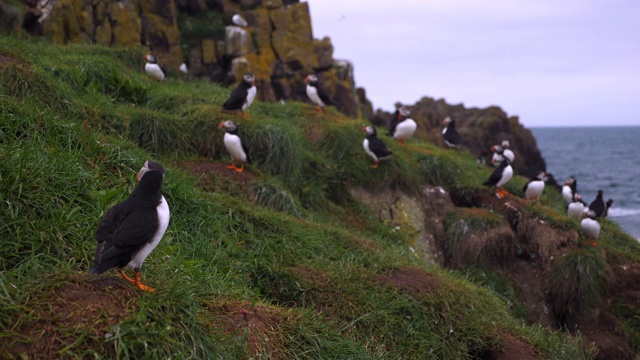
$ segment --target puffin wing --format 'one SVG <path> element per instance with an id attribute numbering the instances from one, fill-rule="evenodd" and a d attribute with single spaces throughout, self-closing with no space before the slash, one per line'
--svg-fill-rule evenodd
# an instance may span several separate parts
<path id="1" fill-rule="evenodd" d="M 105 220 L 112 232 L 105 244 L 100 258 L 96 258 L 96 261 L 91 271 L 99 274 L 113 268 L 120 268 L 126 266 L 134 255 L 142 246 L 150 241 L 157 230 L 158 222 L 157 213 L 146 208 L 129 211 L 123 210 L 127 207 L 122 203 L 123 206 L 114 213 L 112 218 Z M 99 226 L 97 234 L 104 235 L 103 229 Z"/>
<path id="2" fill-rule="evenodd" d="M 324 89 L 318 86 L 316 86 L 318 96 L 319 96 L 322 101 L 325 105 L 330 105 L 334 106 L 336 105 L 335 103 L 330 97 L 326 91 L 324 91 Z"/>
<path id="3" fill-rule="evenodd" d="M 491 186 L 495 186 L 501 179 L 502 177 L 502 173 L 505 167 L 506 166 L 501 166 L 495 169 L 491 174 L 488 180 L 483 183 L 483 185 Z"/>
<path id="4" fill-rule="evenodd" d="M 399 121 L 398 120 L 399 112 L 397 109 L 389 123 L 389 130 L 387 134 L 389 136 L 393 136 L 395 132 L 395 130 L 397 126 Z"/>
<path id="5" fill-rule="evenodd" d="M 524 186 L 522 192 L 523 192 L 523 196 L 527 197 L 526 196 L 526 192 L 528 187 L 531 182 L 527 182 Z"/>
<path id="6" fill-rule="evenodd" d="M 248 90 L 241 85 L 238 85 L 233 91 L 223 105 L 223 109 L 228 110 L 237 110 L 241 108 L 244 103 L 247 96 Z"/>
<path id="7" fill-rule="evenodd" d="M 390 156 L 392 153 L 387 146 L 381 139 L 377 138 L 370 138 L 369 141 L 369 148 L 378 158 L 382 158 Z"/>
<path id="8" fill-rule="evenodd" d="M 241 145 L 244 152 L 246 156 L 246 163 L 250 164 L 252 163 L 251 160 L 249 153 L 249 151 L 248 147 L 245 142 L 240 139 Z"/>

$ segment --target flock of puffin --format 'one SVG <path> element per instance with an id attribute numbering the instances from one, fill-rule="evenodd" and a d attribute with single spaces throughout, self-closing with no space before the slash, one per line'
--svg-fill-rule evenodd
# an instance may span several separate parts
<path id="1" fill-rule="evenodd" d="M 169 207 L 161 192 L 165 169 L 157 162 L 148 159 L 137 174 L 138 184 L 128 199 L 110 208 L 100 221 L 96 233 L 97 244 L 94 263 L 89 272 L 93 274 L 100 274 L 112 269 L 118 269 L 122 277 L 144 291 L 154 292 L 154 288 L 142 284 L 139 272 L 144 261 L 160 242 L 168 226 L 170 215 Z M 582 219 L 581 226 L 587 237 L 596 240 L 600 231 L 600 224 L 594 219 L 607 216 L 607 212 L 613 201 L 603 202 L 601 189 L 596 198 L 587 208 L 576 191 L 577 181 L 572 176 L 564 183 L 562 194 L 568 204 L 568 216 Z M 496 168 L 483 185 L 495 187 L 497 197 L 502 198 L 508 193 L 501 188 L 513 177 L 512 164 L 516 156 L 509 148 L 509 142 L 505 141 L 490 148 L 493 153 L 491 161 Z M 242 172 L 246 163 L 251 163 L 248 148 L 238 134 L 238 127 L 231 119 L 220 123 L 218 127 L 225 130 L 224 144 L 233 161 L 226 167 L 237 172 Z M 222 106 L 223 111 L 241 111 L 243 116 L 256 97 L 255 77 L 247 73 Z M 389 124 L 387 134 L 402 145 L 415 133 L 418 124 L 410 118 L 410 111 L 405 107 L 398 107 Z M 376 128 L 366 125 L 363 130 L 366 134 L 363 144 L 364 152 L 374 160 L 372 168 L 377 168 L 381 161 L 390 157 L 393 153 L 377 135 Z M 318 84 L 318 77 L 312 74 L 305 78 L 307 96 L 317 107 L 317 111 L 324 111 L 324 106 L 336 104 Z M 454 120 L 447 116 L 442 122 L 442 135 L 445 145 L 450 148 L 459 148 L 463 141 L 456 129 Z M 524 198 L 538 201 L 544 189 L 548 174 L 542 172 L 527 183 L 523 190 Z M 149 76 L 162 81 L 166 78 L 166 74 L 153 55 L 147 54 L 145 70 Z M 123 270 L 127 267 L 134 269 L 134 277 L 130 278 Z"/>

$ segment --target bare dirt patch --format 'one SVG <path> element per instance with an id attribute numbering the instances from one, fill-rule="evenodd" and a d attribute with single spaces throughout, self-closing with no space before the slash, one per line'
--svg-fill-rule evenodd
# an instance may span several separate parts
<path id="1" fill-rule="evenodd" d="M 533 350 L 533 346 L 527 343 L 523 340 L 519 338 L 512 335 L 505 335 L 505 344 L 502 348 L 501 352 L 496 355 L 493 359 L 496 360 L 537 360 L 538 358 L 535 354 Z"/>
<path id="2" fill-rule="evenodd" d="M 13 334 L 3 340 L 0 346 L 0 354 L 7 354 L 11 358 L 50 359 L 64 357 L 63 350 L 83 336 L 84 345 L 73 348 L 102 349 L 105 354 L 109 354 L 109 349 L 104 347 L 104 342 L 95 340 L 105 337 L 112 327 L 129 317 L 135 308 L 138 291 L 119 278 L 111 276 L 95 276 L 82 274 L 54 280 L 55 285 L 36 294 L 24 305 L 27 312 Z M 87 333 L 94 337 L 86 337 Z"/>
<path id="3" fill-rule="evenodd" d="M 214 331 L 234 337 L 245 337 L 245 350 L 254 358 L 286 359 L 286 349 L 284 341 L 280 335 L 283 326 L 295 320 L 297 316 L 283 309 L 271 306 L 255 305 L 250 303 L 234 302 L 221 300 L 207 305 L 208 312 L 213 318 L 214 322 L 213 326 Z"/>
<path id="4" fill-rule="evenodd" d="M 439 278 L 420 269 L 408 267 L 396 269 L 386 274 L 379 274 L 374 277 L 379 282 L 397 289 L 414 297 L 430 293 L 437 288 L 440 284 Z"/>
<path id="5" fill-rule="evenodd" d="M 204 190 L 209 192 L 222 191 L 241 191 L 247 200 L 251 200 L 251 195 L 249 189 L 249 184 L 256 179 L 256 175 L 249 170 L 246 166 L 243 172 L 239 173 L 233 170 L 226 168 L 227 163 L 214 162 L 202 161 L 204 162 L 186 161 L 178 164 L 178 167 L 190 173 L 199 178 L 198 186 Z"/>

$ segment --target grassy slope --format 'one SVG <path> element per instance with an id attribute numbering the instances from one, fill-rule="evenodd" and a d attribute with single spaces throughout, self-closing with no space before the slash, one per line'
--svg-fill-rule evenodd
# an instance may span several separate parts
<path id="1" fill-rule="evenodd" d="M 362 123 L 329 110 L 327 114 L 316 114 L 310 106 L 297 103 L 277 104 L 257 103 L 248 111 L 252 119 L 240 122 L 255 161 L 248 169 L 257 176 L 246 190 L 237 184 L 219 181 L 209 193 L 197 188 L 197 180 L 176 168 L 184 160 L 227 161 L 216 124 L 226 116 L 218 111 L 229 90 L 202 82 L 171 79 L 162 86 L 149 80 L 141 71 L 141 51 L 79 46 L 60 47 L 3 37 L 0 41 L 0 315 L 0 337 L 9 347 L 0 347 L 0 353 L 36 341 L 43 334 L 29 329 L 46 323 L 55 334 L 57 345 L 48 347 L 59 356 L 89 356 L 93 353 L 135 358 L 242 357 L 250 354 L 278 358 L 419 358 L 429 354 L 434 358 L 487 357 L 500 352 L 506 342 L 516 337 L 542 358 L 589 359 L 590 353 L 569 336 L 523 325 L 510 314 L 506 304 L 492 292 L 472 284 L 459 275 L 428 266 L 407 250 L 407 240 L 381 223 L 345 195 L 346 184 L 390 184 L 410 191 L 422 183 L 451 184 L 458 196 L 473 193 L 490 173 L 466 153 L 455 153 L 415 141 L 405 148 L 390 144 L 396 155 L 373 172 L 361 148 Z M 158 293 L 127 295 L 130 311 L 111 322 L 62 326 L 45 318 L 59 287 L 88 283 L 85 273 L 93 257 L 95 224 L 109 207 L 126 198 L 134 185 L 134 175 L 145 159 L 159 159 L 169 170 L 162 190 L 172 209 L 172 221 L 162 242 L 145 263 L 142 274 L 150 285 L 159 287 Z M 229 316 L 246 307 L 265 326 L 230 331 Z M 389 285 L 384 279 L 411 272 L 428 286 L 420 291 Z M 237 195 L 247 190 L 265 206 L 256 206 Z M 517 191 L 525 180 L 516 178 L 507 189 Z"/>

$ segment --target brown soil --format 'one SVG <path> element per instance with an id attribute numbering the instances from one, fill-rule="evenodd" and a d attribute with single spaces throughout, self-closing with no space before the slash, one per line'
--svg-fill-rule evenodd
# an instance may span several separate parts
<path id="1" fill-rule="evenodd" d="M 221 300 L 207 305 L 208 312 L 212 317 L 214 322 L 213 327 L 215 332 L 231 336 L 244 338 L 246 351 L 254 358 L 286 359 L 286 348 L 281 334 L 284 325 L 290 324 L 296 320 L 297 315 L 276 307 L 235 302 Z"/>
<path id="2" fill-rule="evenodd" d="M 224 184 L 232 182 L 234 186 L 239 185 L 240 190 L 247 200 L 251 201 L 251 195 L 249 191 L 249 184 L 257 177 L 246 165 L 243 172 L 239 173 L 231 169 L 226 169 L 227 163 L 213 162 L 206 162 L 186 161 L 178 164 L 178 167 L 192 174 L 200 179 L 198 186 L 202 188 L 206 191 L 213 192 L 220 189 L 225 189 L 229 187 Z"/>
<path id="3" fill-rule="evenodd" d="M 50 282 L 56 286 L 37 292 L 25 305 L 25 309 L 28 313 L 26 320 L 15 328 L 14 333 L 0 343 L 0 353 L 16 358 L 45 359 L 61 358 L 63 349 L 74 341 L 62 337 L 61 333 L 69 333 L 68 329 L 73 329 L 80 337 L 87 333 L 94 336 L 83 339 L 87 349 L 92 349 L 108 355 L 111 350 L 104 346 L 104 341 L 95 341 L 107 337 L 111 328 L 128 317 L 136 307 L 136 299 L 141 293 L 122 279 L 112 276 L 99 276 L 79 274 Z"/>
<path id="4" fill-rule="evenodd" d="M 501 350 L 502 351 L 491 359 L 496 360 L 535 360 L 539 359 L 535 354 L 533 350 L 533 346 L 527 343 L 523 340 L 512 335 L 508 334 L 505 337 L 505 343 Z"/>
<path id="5" fill-rule="evenodd" d="M 407 267 L 405 268 L 396 269 L 386 274 L 375 275 L 376 280 L 382 283 L 393 287 L 404 293 L 406 293 L 414 297 L 429 293 L 431 292 L 439 286 L 440 282 L 439 278 L 420 269 Z"/>

